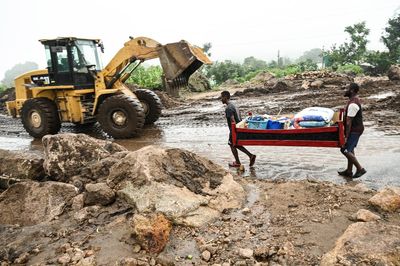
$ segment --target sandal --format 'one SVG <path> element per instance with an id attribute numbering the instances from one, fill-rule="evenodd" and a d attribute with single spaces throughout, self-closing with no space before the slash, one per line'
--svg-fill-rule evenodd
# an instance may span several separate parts
<path id="1" fill-rule="evenodd" d="M 252 166 L 255 164 L 256 156 L 257 155 L 252 155 L 251 159 L 250 157 L 250 162 L 249 166 L 251 167 Z"/>
<path id="2" fill-rule="evenodd" d="M 342 176 L 352 178 L 353 176 L 352 172 L 349 172 L 346 170 L 342 171 L 338 171 L 338 174 Z"/>
<path id="3" fill-rule="evenodd" d="M 236 162 L 232 162 L 228 164 L 230 166 L 228 167 L 233 167 L 238 168 L 242 165 L 241 164 Z"/>

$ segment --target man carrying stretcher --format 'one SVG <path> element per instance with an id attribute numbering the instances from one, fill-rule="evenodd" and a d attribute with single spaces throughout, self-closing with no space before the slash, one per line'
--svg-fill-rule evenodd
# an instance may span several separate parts
<path id="1" fill-rule="evenodd" d="M 229 140 L 228 143 L 231 149 L 233 156 L 234 154 L 235 161 L 229 164 L 230 167 L 237 167 L 237 168 L 241 166 L 241 163 L 238 154 L 238 150 L 242 151 L 244 153 L 249 157 L 250 161 L 249 165 L 250 167 L 254 165 L 256 159 L 256 155 L 253 154 L 248 151 L 245 147 L 241 146 L 237 146 L 232 143 L 232 139 L 231 124 L 234 120 L 235 123 L 239 123 L 241 119 L 239 110 L 238 109 L 230 100 L 230 92 L 228 91 L 223 91 L 221 94 L 221 100 L 223 104 L 226 104 L 225 114 L 230 132 L 229 136 Z"/>

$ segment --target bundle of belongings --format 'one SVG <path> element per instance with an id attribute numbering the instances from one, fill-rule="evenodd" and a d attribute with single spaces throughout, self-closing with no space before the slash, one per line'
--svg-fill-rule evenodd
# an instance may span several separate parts
<path id="1" fill-rule="evenodd" d="M 276 117 L 268 115 L 250 115 L 236 125 L 238 128 L 259 129 L 289 129 L 310 128 L 323 127 L 330 126 L 333 122 L 333 118 L 335 113 L 332 109 L 328 108 L 320 107 L 311 107 L 303 110 L 295 115 L 288 115 Z"/>

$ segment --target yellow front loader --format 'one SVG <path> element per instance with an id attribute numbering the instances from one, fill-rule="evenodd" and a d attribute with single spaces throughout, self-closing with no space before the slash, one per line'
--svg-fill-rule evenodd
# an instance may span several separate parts
<path id="1" fill-rule="evenodd" d="M 124 83 L 134 70 L 143 62 L 150 59 L 159 58 L 164 72 L 164 84 L 168 90 L 175 91 L 181 87 L 187 85 L 189 77 L 203 64 L 210 64 L 211 62 L 201 49 L 184 41 L 162 45 L 156 41 L 146 37 L 130 38 L 107 65 L 102 70 L 98 50 L 104 50 L 101 40 L 95 39 L 85 39 L 71 37 L 39 40 L 45 47 L 47 62 L 47 69 L 28 72 L 15 79 L 16 100 L 6 103 L 9 114 L 15 117 L 21 117 L 24 128 L 33 137 L 40 138 L 47 134 L 56 134 L 60 129 L 62 122 L 69 122 L 77 124 L 89 124 L 98 122 L 106 133 L 115 138 L 128 138 L 138 135 L 145 124 L 153 123 L 161 116 L 162 103 L 156 94 L 150 90 L 140 89 L 133 91 L 127 88 Z"/>

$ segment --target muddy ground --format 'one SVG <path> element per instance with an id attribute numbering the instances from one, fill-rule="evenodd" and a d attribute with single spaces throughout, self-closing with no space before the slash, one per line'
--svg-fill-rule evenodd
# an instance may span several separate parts
<path id="1" fill-rule="evenodd" d="M 241 178 L 237 179 L 245 188 L 248 196 L 243 208 L 238 210 L 226 210 L 221 217 L 209 225 L 198 228 L 193 228 L 175 225 L 172 230 L 166 248 L 159 254 L 148 253 L 136 244 L 127 220 L 132 217 L 134 210 L 122 202 L 118 202 L 107 208 L 93 209 L 91 218 L 78 223 L 74 220 L 68 219 L 65 213 L 52 222 L 31 226 L 0 226 L 0 247 L 0 261 L 7 265 L 6 261 L 11 262 L 21 261 L 29 265 L 49 265 L 62 264 L 63 259 L 68 258 L 68 265 L 88 257 L 98 265 L 252 265 L 259 263 L 263 265 L 319 265 L 322 256 L 335 246 L 335 242 L 355 220 L 354 215 L 360 209 L 369 209 L 377 213 L 368 203 L 374 192 L 361 184 L 354 183 L 342 186 L 310 180 L 293 182 L 279 181 L 268 181 Z M 381 213 L 381 223 L 387 225 L 398 225 L 400 221 L 399 214 Z M 253 254 L 248 256 L 244 250 Z"/>
<path id="2" fill-rule="evenodd" d="M 366 187 L 361 180 L 346 180 L 345 185 L 317 181 L 318 172 L 307 180 L 291 181 L 261 172 L 256 176 L 239 173 L 234 177 L 247 191 L 247 199 L 241 210 L 227 210 L 219 219 L 208 225 L 200 228 L 174 226 L 168 243 L 162 254 L 150 254 L 134 244 L 125 221 L 132 216 L 133 210 L 123 202 L 118 202 L 107 208 L 93 211 L 92 218 L 80 223 L 66 219 L 62 214 L 57 220 L 45 225 L 23 226 L 12 226 L 0 225 L 0 260 L 6 265 L 18 262 L 31 265 L 60 264 L 60 258 L 68 255 L 72 260 L 73 256 L 92 258 L 99 265 L 114 265 L 123 258 L 133 258 L 130 265 L 210 265 L 214 264 L 229 265 L 253 265 L 257 263 L 268 265 L 319 265 L 322 255 L 333 248 L 337 239 L 354 220 L 354 214 L 360 209 L 368 209 L 382 216 L 381 224 L 400 225 L 400 214 L 379 213 L 367 203 L 375 192 Z M 249 111 L 262 114 L 294 113 L 306 107 L 317 106 L 340 108 L 344 106 L 343 88 L 353 77 L 325 78 L 323 87 L 302 88 L 305 78 L 297 79 L 293 77 L 272 84 L 261 83 L 224 87 L 232 92 L 234 100 L 243 113 Z M 211 128 L 225 125 L 221 104 L 218 99 L 220 91 L 193 95 L 176 101 L 162 94 L 167 107 L 155 128 L 148 128 L 149 138 L 144 137 L 137 140 L 118 142 L 134 150 L 155 142 L 163 142 L 164 134 L 159 128 L 175 128 L 174 135 L 187 128 Z M 361 85 L 360 93 L 363 103 L 365 121 L 369 128 L 383 132 L 381 136 L 399 135 L 400 83 L 381 78 Z M 18 120 L 11 119 L 3 114 L 0 118 L 0 134 L 4 143 L 10 137 L 14 138 L 29 139 Z M 62 132 L 84 132 L 100 138 L 108 138 L 96 125 L 94 129 L 81 128 L 67 125 L 62 128 Z M 40 144 L 34 141 L 27 148 L 41 151 Z M 400 154 L 397 148 L 391 160 Z M 225 160 L 230 157 L 228 153 L 220 162 Z M 178 137 L 173 144 L 181 142 Z M 246 169 L 246 173 L 251 173 L 251 169 Z M 246 254 L 250 249 L 253 255 Z M 210 159 L 216 159 L 210 154 Z"/>

